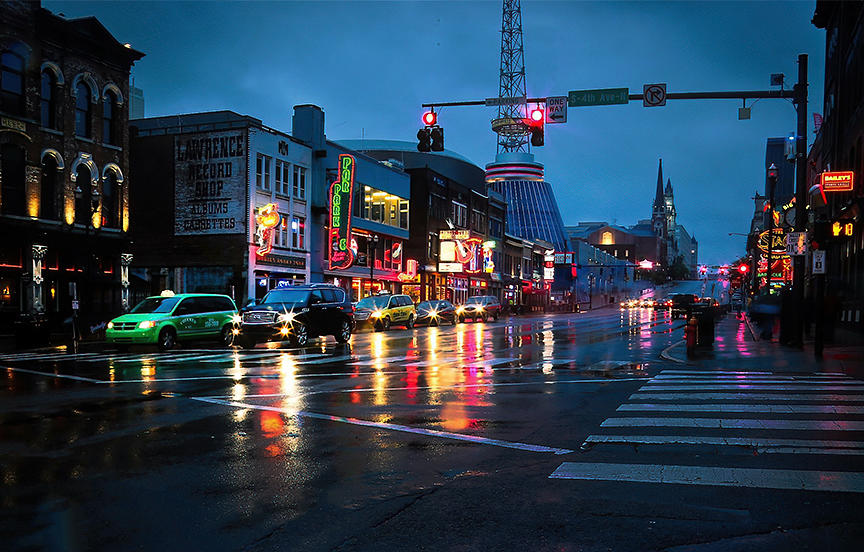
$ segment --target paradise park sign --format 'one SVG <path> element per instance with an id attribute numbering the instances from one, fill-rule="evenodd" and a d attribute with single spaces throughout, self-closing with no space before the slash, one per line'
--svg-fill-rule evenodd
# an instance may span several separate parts
<path id="1" fill-rule="evenodd" d="M 348 269 L 354 262 L 355 254 L 351 247 L 351 208 L 352 204 L 356 162 L 354 156 L 347 154 L 340 154 L 338 160 L 338 176 L 330 188 L 329 205 L 330 209 L 329 220 L 329 269 L 334 270 Z"/>

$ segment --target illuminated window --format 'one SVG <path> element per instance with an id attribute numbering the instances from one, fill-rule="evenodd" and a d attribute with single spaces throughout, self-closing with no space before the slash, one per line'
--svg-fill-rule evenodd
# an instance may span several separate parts
<path id="1" fill-rule="evenodd" d="M 292 221 L 292 248 L 303 249 L 305 244 L 305 218 L 299 217 L 294 217 Z"/>
<path id="2" fill-rule="evenodd" d="M 41 77 L 40 112 L 40 123 L 42 127 L 56 129 L 56 103 L 55 88 L 57 80 L 53 71 L 47 69 L 42 72 Z"/>
<path id="3" fill-rule="evenodd" d="M 305 200 L 306 178 L 306 170 L 304 167 L 294 166 L 293 194 L 296 199 Z"/>
<path id="4" fill-rule="evenodd" d="M 610 245 L 614 244 L 613 235 L 610 231 L 607 231 L 602 233 L 601 238 L 601 244 L 604 245 Z"/>
<path id="5" fill-rule="evenodd" d="M 289 217 L 283 213 L 280 213 L 280 222 L 278 226 L 274 231 L 274 246 L 285 248 L 289 247 L 288 243 L 288 235 Z"/>
<path id="6" fill-rule="evenodd" d="M 90 89 L 83 81 L 77 84 L 76 91 L 75 120 L 75 130 L 76 136 L 88 138 L 91 136 L 91 114 Z"/>
<path id="7" fill-rule="evenodd" d="M 395 227 L 408 229 L 409 201 L 384 191 L 379 190 L 368 186 L 363 186 L 363 200 L 361 214 L 360 216 L 365 219 Z"/>
<path id="8" fill-rule="evenodd" d="M 3 52 L 0 56 L 0 110 L 10 113 L 20 115 L 24 115 L 25 106 L 24 97 L 24 77 L 25 59 L 23 55 L 10 50 Z"/>
<path id="9" fill-rule="evenodd" d="M 102 142 L 108 144 L 117 145 L 116 127 L 117 103 L 117 97 L 115 93 L 109 90 L 104 96 L 103 101 L 102 132 Z"/>

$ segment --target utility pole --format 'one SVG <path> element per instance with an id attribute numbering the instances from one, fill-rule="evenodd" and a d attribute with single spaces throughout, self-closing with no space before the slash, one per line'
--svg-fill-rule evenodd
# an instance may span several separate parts
<path id="1" fill-rule="evenodd" d="M 800 54 L 798 58 L 798 81 L 793 90 L 795 94 L 794 101 L 797 111 L 796 160 L 796 215 L 795 228 L 796 232 L 805 232 L 807 228 L 807 188 L 806 184 L 807 162 L 807 121 L 808 87 L 807 79 L 808 67 L 808 54 Z M 794 312 L 791 320 L 793 324 L 790 343 L 803 347 L 803 325 L 805 256 L 794 256 L 793 273 Z"/>

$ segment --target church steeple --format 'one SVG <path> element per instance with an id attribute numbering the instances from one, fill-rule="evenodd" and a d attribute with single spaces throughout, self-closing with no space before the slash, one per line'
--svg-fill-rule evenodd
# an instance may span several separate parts
<path id="1" fill-rule="evenodd" d="M 665 195 L 672 196 L 673 194 L 673 190 L 671 184 L 671 179 L 667 179 L 667 182 L 665 190 Z"/>
<path id="2" fill-rule="evenodd" d="M 659 161 L 658 171 L 657 184 L 655 199 L 653 205 L 654 209 L 662 208 L 665 204 L 664 197 L 663 181 L 662 166 L 662 157 Z"/>

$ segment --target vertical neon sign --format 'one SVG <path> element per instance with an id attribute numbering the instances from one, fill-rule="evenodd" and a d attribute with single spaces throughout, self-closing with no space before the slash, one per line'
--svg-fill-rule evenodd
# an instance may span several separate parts
<path id="1" fill-rule="evenodd" d="M 332 184 L 330 190 L 329 265 L 330 270 L 345 269 L 351 266 L 354 261 L 354 253 L 351 247 L 351 211 L 355 173 L 355 158 L 348 154 L 339 154 L 337 179 Z"/>

